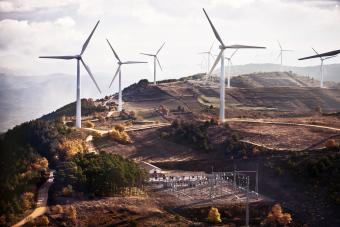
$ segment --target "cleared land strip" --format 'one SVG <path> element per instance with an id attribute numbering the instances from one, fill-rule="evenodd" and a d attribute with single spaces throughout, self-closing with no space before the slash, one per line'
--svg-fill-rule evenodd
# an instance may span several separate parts
<path id="1" fill-rule="evenodd" d="M 236 122 L 255 123 L 268 124 L 279 125 L 298 126 L 308 127 L 315 128 L 331 130 L 335 131 L 340 132 L 340 128 L 338 128 L 326 126 L 312 124 L 298 123 L 287 122 L 283 122 L 267 121 L 263 119 L 246 119 L 228 118 L 230 119 L 225 119 L 225 122 Z"/>

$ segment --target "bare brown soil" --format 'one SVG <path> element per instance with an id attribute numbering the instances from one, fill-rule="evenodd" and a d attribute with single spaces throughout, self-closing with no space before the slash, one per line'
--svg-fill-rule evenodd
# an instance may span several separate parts
<path id="1" fill-rule="evenodd" d="M 298 126 L 278 125 L 258 123 L 236 122 L 230 122 L 229 124 L 232 129 L 236 130 L 240 134 L 243 141 L 248 141 L 268 147 L 273 149 L 290 150 L 301 150 L 305 149 L 318 142 L 333 135 L 339 134 L 339 132 L 334 131 L 325 129 L 313 128 L 306 127 L 302 126 Z"/>
<path id="2" fill-rule="evenodd" d="M 78 199 L 63 206 L 65 211 L 69 205 L 76 207 L 77 218 L 76 225 L 79 226 L 149 226 L 188 226 L 192 222 L 182 217 L 168 212 L 158 205 L 156 201 L 148 196 L 144 197 L 112 197 L 82 201 Z M 58 222 L 53 222 L 57 225 L 58 225 Z"/>

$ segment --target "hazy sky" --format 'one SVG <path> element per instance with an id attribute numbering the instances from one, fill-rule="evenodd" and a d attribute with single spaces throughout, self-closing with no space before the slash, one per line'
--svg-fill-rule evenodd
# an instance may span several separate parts
<path id="1" fill-rule="evenodd" d="M 40 75 L 54 73 L 75 73 L 76 67 L 75 61 L 50 60 L 38 59 L 38 55 L 55 55 L 78 54 L 83 43 L 97 21 L 102 20 L 86 51 L 84 58 L 95 74 L 114 72 L 117 66 L 116 62 L 106 43 L 105 38 L 109 38 L 122 60 L 149 60 L 150 64 L 127 67 L 123 69 L 123 75 L 131 77 L 142 75 L 152 80 L 152 59 L 139 55 L 139 52 L 155 52 L 164 41 L 167 41 L 159 57 L 164 71 L 159 73 L 159 78 L 178 77 L 198 72 L 202 56 L 197 55 L 198 52 L 207 50 L 215 39 L 201 8 L 205 8 L 226 44 L 245 44 L 266 46 L 268 50 L 243 50 L 238 52 L 233 61 L 234 64 L 258 63 L 279 63 L 277 56 L 279 52 L 277 40 L 286 48 L 295 50 L 284 55 L 284 64 L 298 66 L 319 64 L 319 60 L 297 61 L 297 58 L 312 54 L 311 45 L 321 52 L 340 48 L 340 1 L 286 0 L 116 0 L 105 1 L 101 0 L 0 0 L 0 66 L 2 70 L 9 69 L 21 74 L 32 75 Z M 328 63 L 340 63 L 340 56 Z M 213 52 L 218 53 L 217 42 Z"/>

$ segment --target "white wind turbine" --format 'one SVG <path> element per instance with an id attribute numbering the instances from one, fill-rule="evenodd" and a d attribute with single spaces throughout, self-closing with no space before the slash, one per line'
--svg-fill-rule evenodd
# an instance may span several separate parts
<path id="1" fill-rule="evenodd" d="M 204 70 L 205 59 L 202 55 L 202 59 L 200 64 L 197 64 L 197 66 L 200 66 L 200 71 L 203 72 Z"/>
<path id="2" fill-rule="evenodd" d="M 319 57 L 321 62 L 320 69 L 321 78 L 320 83 L 320 88 L 321 88 L 325 87 L 323 86 L 324 78 L 324 67 L 323 69 L 324 63 L 323 65 L 324 60 L 325 60 L 336 57 L 338 55 L 332 55 L 334 56 L 323 57 Z M 314 52 L 318 55 L 320 54 L 313 48 L 312 48 Z"/>
<path id="3" fill-rule="evenodd" d="M 150 56 L 154 58 L 154 85 L 156 85 L 156 60 L 158 64 L 161 70 L 162 70 L 162 68 L 159 60 L 157 56 L 158 55 L 160 51 L 163 47 L 165 43 L 166 42 L 164 42 L 161 47 L 160 47 L 156 53 L 156 54 L 141 53 L 139 54 Z"/>
<path id="4" fill-rule="evenodd" d="M 215 42 L 214 40 L 213 42 L 209 50 L 210 51 L 201 52 L 197 54 L 206 54 L 207 56 L 207 74 L 208 74 L 210 67 L 210 57 L 212 57 L 212 51 L 211 53 L 214 44 Z"/>
<path id="5" fill-rule="evenodd" d="M 98 21 L 87 39 L 83 45 L 80 54 L 76 55 L 58 56 L 40 56 L 39 58 L 61 59 L 66 60 L 77 59 L 77 83 L 76 104 L 76 126 L 77 128 L 81 128 L 81 109 L 80 90 L 80 62 L 81 62 L 99 91 L 101 94 L 101 91 L 98 85 L 95 80 L 93 75 L 91 72 L 90 68 L 87 66 L 82 58 L 82 56 L 88 45 L 92 36 L 96 29 L 100 21 Z"/>
<path id="6" fill-rule="evenodd" d="M 220 121 L 223 122 L 225 118 L 225 69 L 224 64 L 225 66 L 225 60 L 224 53 L 225 49 L 231 49 L 252 48 L 260 48 L 262 49 L 266 47 L 249 46 L 243 45 L 234 45 L 226 46 L 223 42 L 217 31 L 211 21 L 208 15 L 204 9 L 203 10 L 207 18 L 216 38 L 219 42 L 220 44 L 219 49 L 220 47 L 220 52 L 217 57 L 213 65 L 208 74 L 208 77 L 212 72 L 215 68 L 218 63 L 219 59 L 221 61 L 221 65 L 220 86 Z"/>
<path id="7" fill-rule="evenodd" d="M 228 64 L 228 73 L 227 84 L 227 88 L 230 88 L 230 82 L 231 70 L 232 62 L 232 58 L 236 53 L 238 50 L 237 48 L 229 57 L 225 57 L 226 60 L 227 58 Z"/>
<path id="8" fill-rule="evenodd" d="M 110 88 L 117 75 L 119 74 L 119 91 L 118 106 L 118 110 L 119 112 L 122 111 L 122 105 L 123 107 L 122 98 L 121 79 L 121 69 L 122 65 L 127 64 L 133 64 L 146 63 L 148 62 L 134 61 L 128 61 L 122 62 L 115 51 L 114 50 L 108 39 L 106 39 L 113 53 L 118 61 L 117 64 L 118 64 L 118 68 L 109 86 Z"/>
<path id="9" fill-rule="evenodd" d="M 281 57 L 280 58 L 281 62 L 280 60 L 281 67 L 283 63 L 283 52 L 286 52 L 291 51 L 293 50 L 283 49 L 279 41 L 277 41 L 280 48 L 280 52 L 277 58 Z"/>

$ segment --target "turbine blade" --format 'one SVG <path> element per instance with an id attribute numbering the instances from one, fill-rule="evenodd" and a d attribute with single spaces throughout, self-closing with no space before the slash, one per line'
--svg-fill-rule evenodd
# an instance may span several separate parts
<path id="1" fill-rule="evenodd" d="M 156 59 L 161 70 L 162 70 L 162 68 L 159 60 L 156 56 Z"/>
<path id="2" fill-rule="evenodd" d="M 153 54 L 141 53 L 139 54 L 150 56 L 155 56 Z"/>
<path id="3" fill-rule="evenodd" d="M 216 59 L 213 65 L 208 74 L 208 76 L 210 76 L 212 72 L 215 68 L 219 61 L 224 50 L 222 49 Z"/>
<path id="4" fill-rule="evenodd" d="M 97 27 L 100 21 L 99 19 L 94 28 L 87 39 L 83 45 L 80 55 L 82 55 L 86 49 L 89 43 L 91 38 Z"/>
<path id="5" fill-rule="evenodd" d="M 230 59 L 235 55 L 238 50 L 237 48 L 232 54 L 230 57 Z"/>
<path id="6" fill-rule="evenodd" d="M 211 53 L 211 51 L 215 42 L 215 40 L 214 40 L 209 50 L 209 53 Z"/>
<path id="7" fill-rule="evenodd" d="M 277 60 L 282 54 L 281 50 L 279 54 L 277 57 Z"/>
<path id="8" fill-rule="evenodd" d="M 279 46 L 282 51 L 282 47 L 278 39 L 277 41 Z"/>
<path id="9" fill-rule="evenodd" d="M 217 40 L 219 41 L 222 46 L 225 46 L 222 40 L 214 26 L 209 17 L 204 8 L 203 9 L 203 10 L 206 16 L 213 31 Z"/>
<path id="10" fill-rule="evenodd" d="M 334 56 L 325 57 L 324 60 L 332 58 L 337 57 L 337 55 L 332 55 Z"/>
<path id="11" fill-rule="evenodd" d="M 101 91 L 96 81 L 95 80 L 93 75 L 90 69 L 85 63 L 81 57 L 80 59 L 81 61 L 86 70 L 94 83 L 97 88 L 99 92 L 100 94 L 101 92 Z"/>
<path id="12" fill-rule="evenodd" d="M 73 56 L 39 56 L 39 58 L 43 58 L 56 59 L 62 59 L 67 60 L 74 59 L 77 57 Z"/>
<path id="13" fill-rule="evenodd" d="M 319 54 L 312 46 L 313 51 L 318 55 Z"/>
<path id="14" fill-rule="evenodd" d="M 165 41 L 156 53 L 155 55 L 159 55 L 158 54 L 165 44 Z"/>
<path id="15" fill-rule="evenodd" d="M 121 63 L 124 64 L 134 64 L 143 63 L 147 63 L 149 62 L 135 61 L 128 61 Z"/>
<path id="16" fill-rule="evenodd" d="M 109 88 L 110 88 L 115 79 L 119 72 L 121 67 L 121 65 L 119 65 L 117 69 L 111 82 L 110 83 Z"/>
<path id="17" fill-rule="evenodd" d="M 340 53 L 340 49 L 338 50 L 331 51 L 316 55 L 306 57 L 298 59 L 298 60 L 302 60 L 314 58 L 329 56 L 334 56 Z"/>
<path id="18" fill-rule="evenodd" d="M 114 50 L 108 39 L 106 39 L 108 44 L 109 44 L 110 47 L 116 58 L 120 63 L 121 61 L 118 56 L 116 52 Z"/>
<path id="19" fill-rule="evenodd" d="M 258 46 L 253 46 L 243 45 L 235 44 L 237 45 L 232 45 L 226 46 L 226 48 L 231 49 L 266 49 L 266 47 Z"/>

